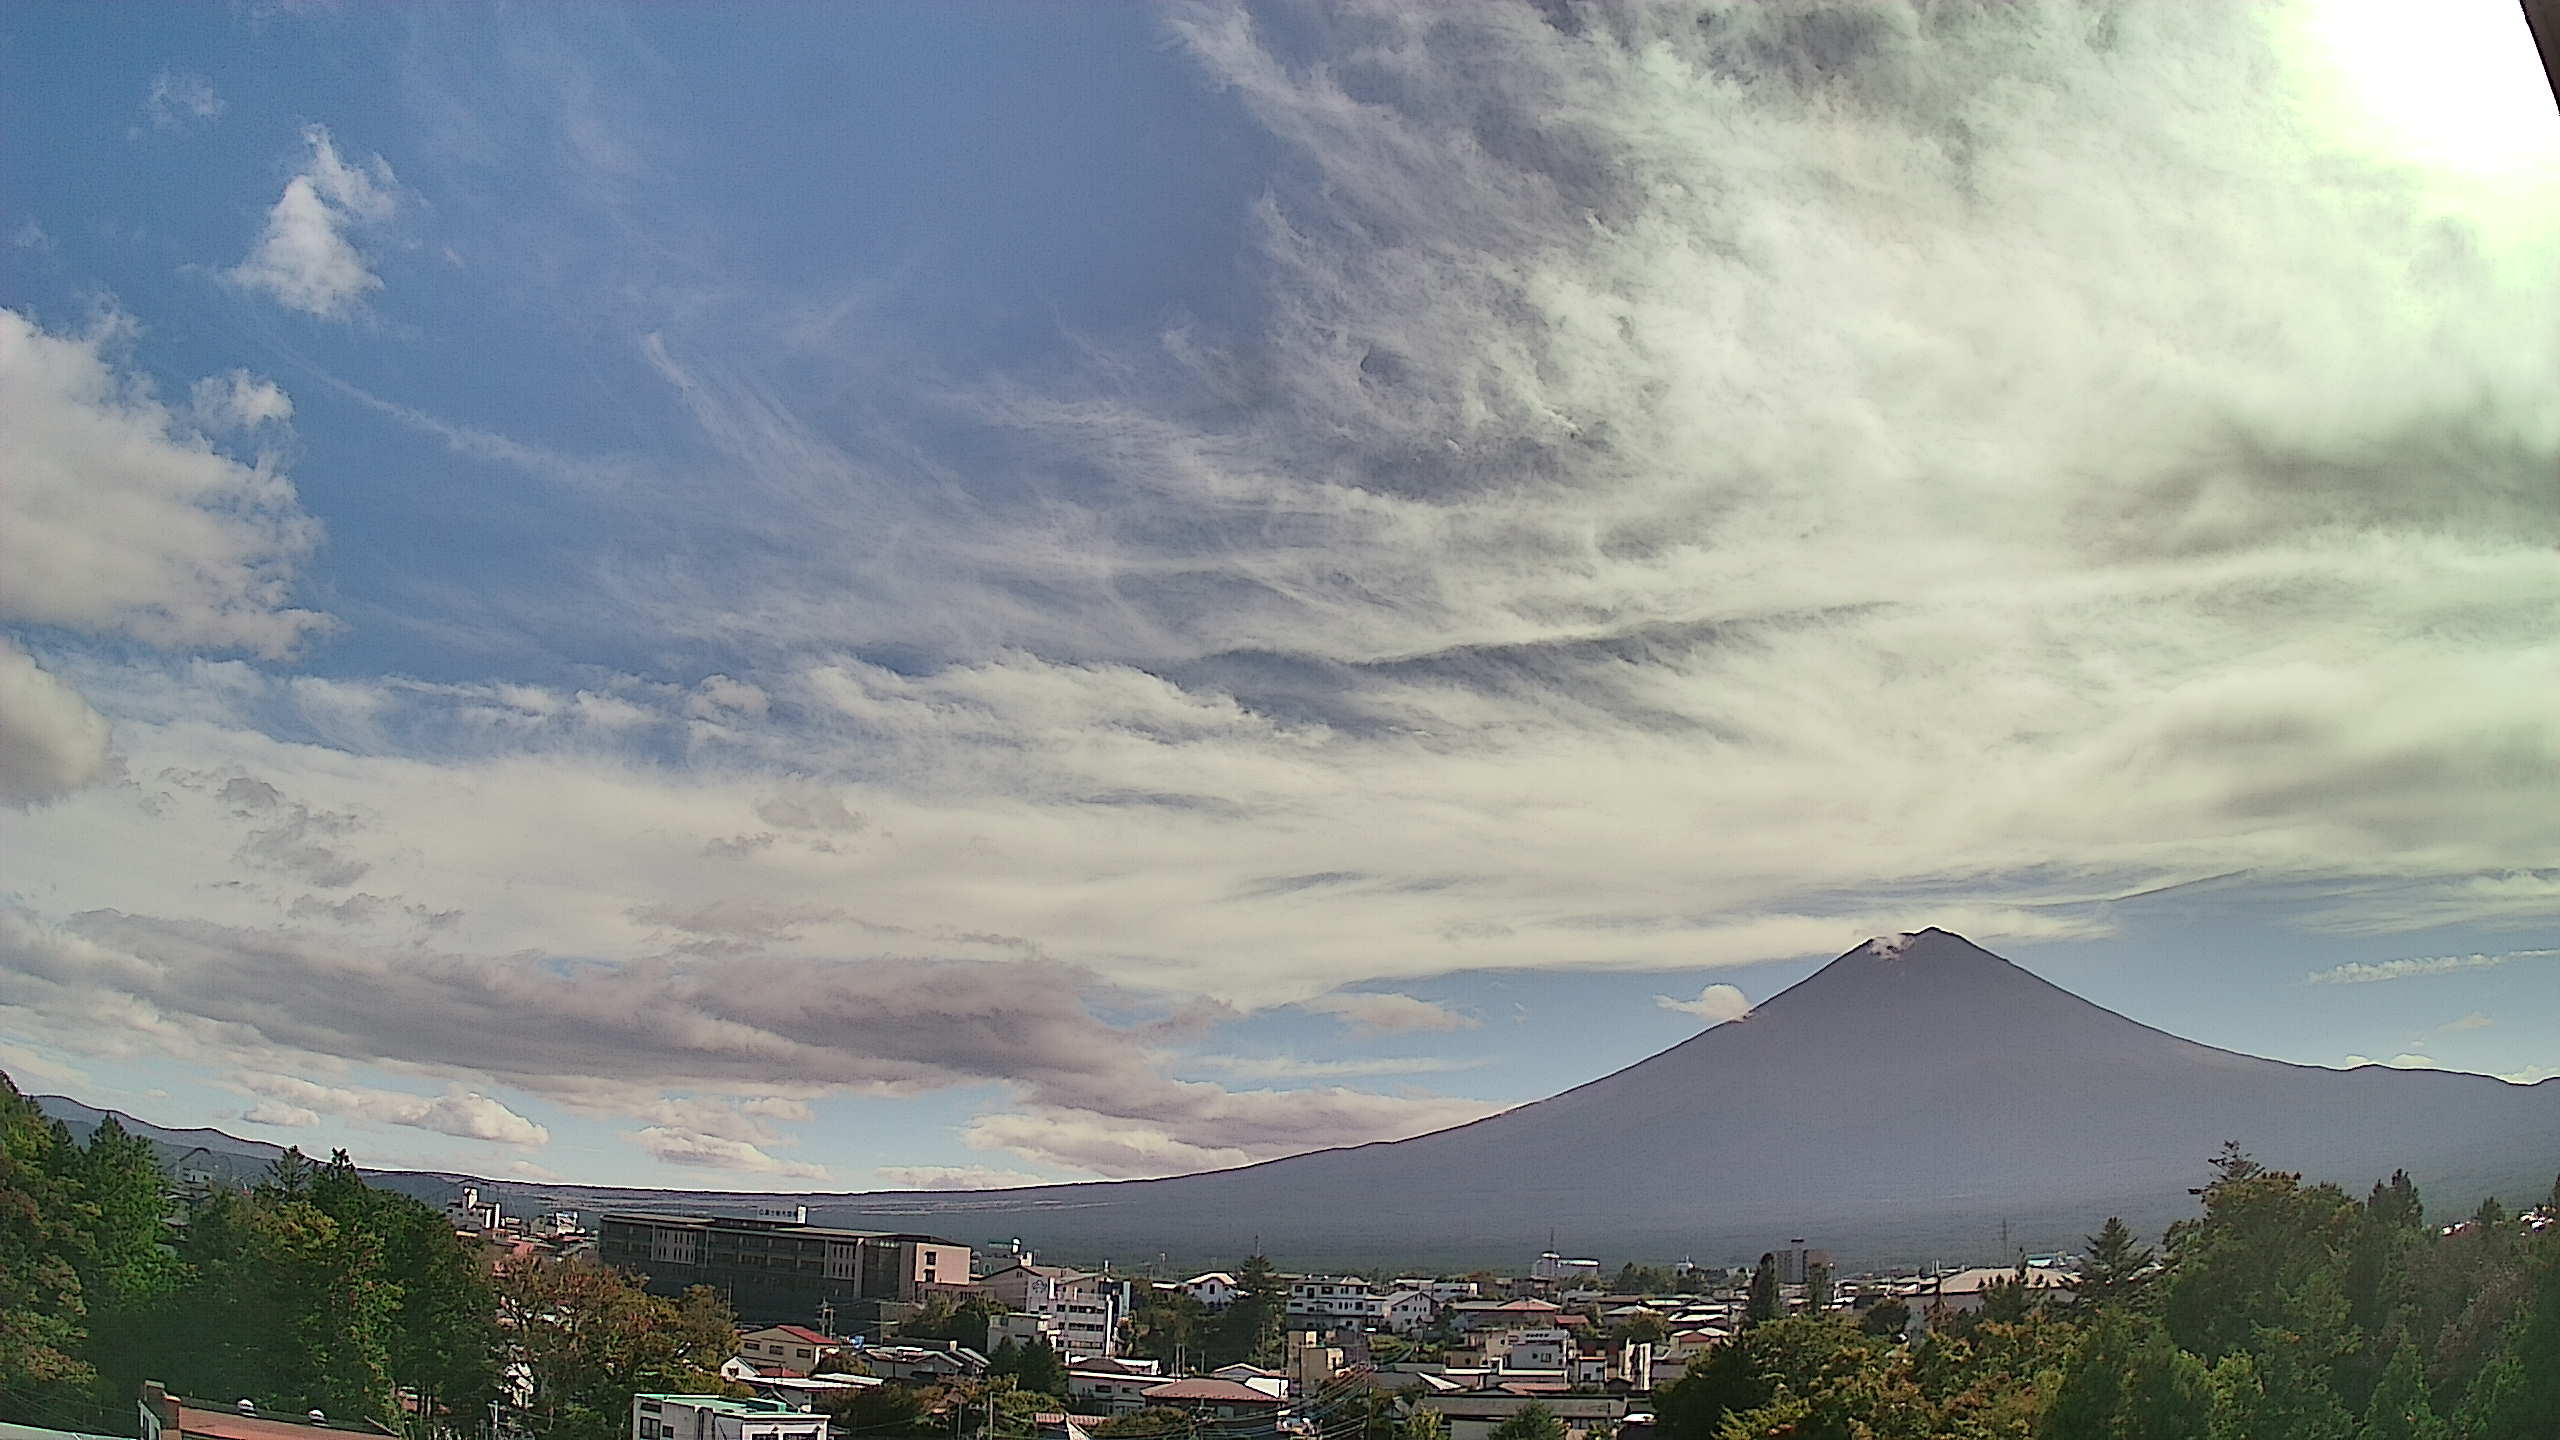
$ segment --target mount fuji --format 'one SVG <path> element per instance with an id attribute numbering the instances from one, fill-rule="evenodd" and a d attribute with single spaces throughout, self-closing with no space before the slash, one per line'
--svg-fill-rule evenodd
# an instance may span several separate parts
<path id="1" fill-rule="evenodd" d="M 1469 1124 L 1414 1137 L 1175 1177 L 984 1191 L 799 1195 L 654 1191 L 480 1180 L 513 1208 L 672 1206 L 734 1212 L 783 1199 L 805 1203 L 818 1224 L 930 1232 L 973 1243 L 1017 1237 L 1060 1259 L 1212 1261 L 1261 1247 L 1288 1265 L 1470 1265 L 1515 1262 L 1553 1236 L 1584 1254 L 1737 1262 L 1799 1235 L 1849 1262 L 2004 1261 L 2012 1248 L 2067 1248 L 2112 1214 L 2150 1233 L 2192 1210 L 2208 1157 L 2234 1139 L 2264 1164 L 2361 1189 L 2405 1167 L 2438 1211 L 2468 1212 L 2484 1194 L 2539 1199 L 2560 1169 L 2560 1078 L 2526 1087 L 2479 1075 L 2370 1066 L 2344 1071 L 2263 1059 L 2184 1040 L 2083 1000 L 1956 935 L 1933 929 L 1868 942 L 1741 1017 L 1601 1079 Z M 376 1180 L 441 1200 L 461 1175 L 382 1174 Z"/>
<path id="2" fill-rule="evenodd" d="M 2235 1139 L 2265 1164 L 2361 1189 L 2406 1167 L 2438 1207 L 2471 1208 L 2484 1193 L 2539 1199 L 2560 1169 L 2560 1079 L 2524 1087 L 2484 1076 L 2370 1066 L 2344 1071 L 2261 1059 L 2179 1038 L 2088 1002 L 1953 934 L 1935 929 L 1868 942 L 1741 1017 L 1606 1077 L 1473 1123 L 1412 1138 L 1179 1177 L 989 1192 L 812 1198 L 813 1219 L 858 1226 L 931 1226 L 970 1240 L 1003 1233 L 1078 1255 L 1240 1254 L 1253 1239 L 1291 1262 L 1469 1263 L 1532 1253 L 1550 1232 L 1579 1250 L 1618 1256 L 1736 1260 L 1800 1235 L 1853 1260 L 1999 1259 L 2004 1246 L 2065 1248 L 2113 1214 L 2151 1232 L 2192 1209 L 2208 1156 Z"/>

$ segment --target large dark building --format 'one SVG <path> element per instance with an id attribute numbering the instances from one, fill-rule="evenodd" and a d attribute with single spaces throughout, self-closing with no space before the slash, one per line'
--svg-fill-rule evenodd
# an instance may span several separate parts
<path id="1" fill-rule="evenodd" d="M 912 1302 L 931 1292 L 970 1284 L 970 1250 L 962 1244 L 929 1235 L 834 1229 L 787 1219 L 640 1213 L 605 1214 L 600 1221 L 599 1256 L 605 1263 L 643 1275 L 651 1292 L 674 1296 L 697 1284 L 717 1290 L 744 1318 L 808 1320 L 824 1305 L 843 1318 L 877 1314 L 880 1303 Z"/>

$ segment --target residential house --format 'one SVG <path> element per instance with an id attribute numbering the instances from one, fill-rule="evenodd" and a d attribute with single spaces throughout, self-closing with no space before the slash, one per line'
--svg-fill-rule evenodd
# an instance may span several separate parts
<path id="1" fill-rule="evenodd" d="M 765 1375 L 784 1370 L 804 1376 L 814 1373 L 820 1356 L 841 1346 L 840 1342 L 808 1327 L 796 1325 L 777 1325 L 745 1332 L 739 1340 L 739 1356 Z"/>
<path id="2" fill-rule="evenodd" d="M 1213 1312 L 1223 1311 L 1233 1304 L 1239 1292 L 1236 1277 L 1229 1272 L 1207 1272 L 1182 1282 L 1180 1287 L 1205 1308 Z"/>
<path id="3" fill-rule="evenodd" d="M 704 1395 L 639 1394 L 632 1399 L 630 1440 L 826 1440 L 827 1424 L 825 1417 L 781 1401 Z"/>
<path id="4" fill-rule="evenodd" d="M 1261 1422 L 1275 1430 L 1284 1399 L 1251 1386 L 1212 1377 L 1196 1377 L 1160 1383 L 1142 1393 L 1143 1406 L 1181 1409 L 1192 1413 L 1196 1419 L 1232 1422 Z M 1222 1434 L 1230 1436 L 1260 1427 L 1231 1423 L 1220 1427 Z"/>
<path id="5" fill-rule="evenodd" d="M 1473 1280 L 1447 1280 L 1418 1277 L 1399 1277 L 1390 1282 L 1391 1289 L 1419 1291 L 1429 1297 L 1436 1306 L 1444 1307 L 1461 1301 L 1478 1299 L 1481 1294 L 1481 1286 Z"/>
<path id="6" fill-rule="evenodd" d="M 1071 1366 L 1067 1375 L 1068 1398 L 1089 1412 L 1111 1415 L 1128 1413 L 1145 1407 L 1145 1392 L 1167 1382 L 1152 1361 L 1142 1368 L 1122 1359 L 1098 1358 Z"/>
<path id="7" fill-rule="evenodd" d="M 1414 1394 L 1410 1401 L 1416 1409 L 1440 1414 L 1448 1425 L 1450 1440 L 1485 1440 L 1505 1421 L 1532 1404 L 1544 1406 L 1565 1424 L 1568 1440 L 1584 1440 L 1595 1428 L 1615 1426 L 1627 1414 L 1625 1398 L 1617 1395 L 1593 1396 L 1558 1393 L 1524 1384 L 1494 1390 Z"/>
<path id="8" fill-rule="evenodd" d="M 1476 1300 L 1455 1302 L 1448 1307 L 1450 1325 L 1461 1334 L 1474 1334 L 1482 1331 L 1553 1326 L 1564 1312 L 1561 1306 L 1545 1300 L 1525 1298 L 1506 1300 Z"/>
<path id="9" fill-rule="evenodd" d="M 988 1356 L 952 1341 L 921 1344 L 870 1346 L 858 1352 L 867 1369 L 881 1378 L 912 1383 L 929 1383 L 985 1376 L 989 1365 Z"/>

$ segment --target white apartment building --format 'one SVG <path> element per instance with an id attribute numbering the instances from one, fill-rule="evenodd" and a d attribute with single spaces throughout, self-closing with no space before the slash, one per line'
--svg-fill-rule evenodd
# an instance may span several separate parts
<path id="1" fill-rule="evenodd" d="M 1489 1363 L 1502 1371 L 1539 1370 L 1565 1371 L 1577 1352 L 1571 1332 L 1560 1327 L 1493 1331 L 1482 1337 L 1481 1348 Z"/>
<path id="2" fill-rule="evenodd" d="M 1422 1277 L 1399 1277 L 1389 1283 L 1389 1289 L 1417 1291 L 1425 1295 L 1437 1306 L 1446 1306 L 1462 1301 L 1478 1299 L 1481 1292 L 1478 1282 L 1470 1280 L 1445 1280 Z"/>
<path id="3" fill-rule="evenodd" d="M 776 1401 L 707 1395 L 639 1394 L 633 1398 L 630 1440 L 826 1440 L 827 1417 Z"/>
<path id="4" fill-rule="evenodd" d="M 1051 1319 L 1056 1327 L 1053 1341 L 1071 1360 L 1111 1356 L 1117 1351 L 1117 1334 L 1125 1290 L 1122 1282 L 1065 1267 L 1017 1264 L 984 1277 L 977 1286 L 1014 1312 Z"/>
<path id="5" fill-rule="evenodd" d="M 1364 1329 L 1409 1333 L 1428 1327 L 1440 1308 L 1424 1291 L 1382 1288 L 1355 1277 L 1310 1276 L 1293 1280 L 1286 1313 L 1292 1323 L 1326 1322 L 1354 1325 Z"/>

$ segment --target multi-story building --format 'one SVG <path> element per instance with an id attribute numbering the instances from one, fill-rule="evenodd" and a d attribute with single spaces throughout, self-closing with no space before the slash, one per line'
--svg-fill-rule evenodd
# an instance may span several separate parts
<path id="1" fill-rule="evenodd" d="M 742 1399 L 711 1395 L 638 1394 L 633 1397 L 630 1440 L 826 1440 L 827 1417 L 774 1400 Z"/>
<path id="2" fill-rule="evenodd" d="M 1302 1277 L 1292 1282 L 1286 1313 L 1291 1322 L 1329 1322 L 1365 1329 L 1407 1333 L 1427 1327 L 1440 1309 L 1427 1294 L 1417 1290 L 1381 1288 L 1354 1277 Z"/>
<path id="3" fill-rule="evenodd" d="M 742 1316 L 757 1319 L 815 1318 L 823 1306 L 843 1313 L 866 1302 L 914 1301 L 937 1290 L 956 1290 L 969 1284 L 969 1248 L 930 1235 L 844 1230 L 779 1219 L 618 1212 L 600 1218 L 599 1257 L 606 1263 L 644 1276 L 651 1292 L 672 1295 L 699 1284 L 721 1293 Z"/>
<path id="4" fill-rule="evenodd" d="M 1064 1267 L 1024 1263 L 1009 1266 L 983 1278 L 976 1286 L 1014 1312 L 1054 1319 L 1058 1346 L 1073 1360 L 1112 1356 L 1118 1349 L 1118 1324 L 1127 1311 L 1126 1282 Z"/>
<path id="5" fill-rule="evenodd" d="M 1479 1284 L 1472 1280 L 1449 1280 L 1420 1277 L 1400 1277 L 1390 1282 L 1390 1288 L 1417 1291 L 1429 1297 L 1436 1306 L 1446 1306 L 1462 1301 L 1478 1299 L 1481 1293 Z"/>

